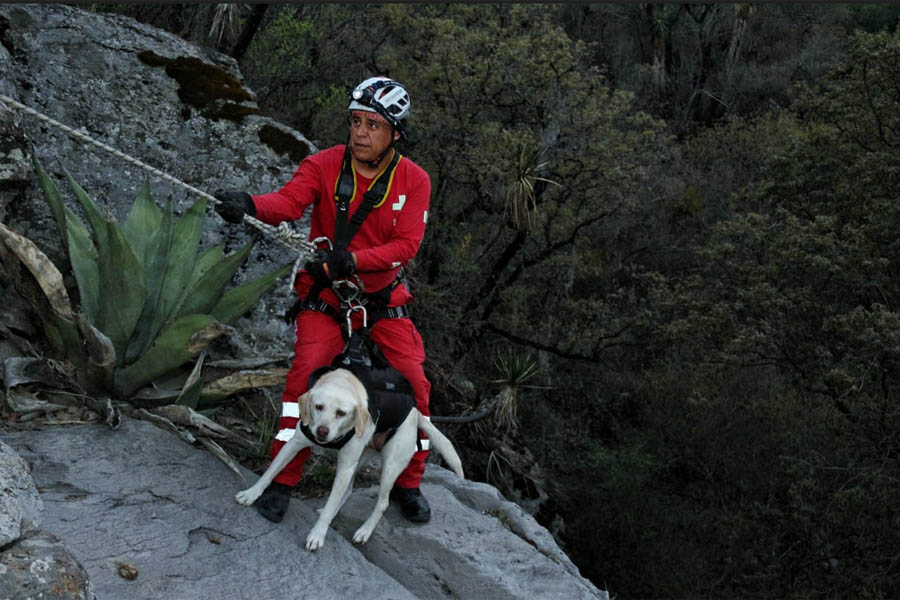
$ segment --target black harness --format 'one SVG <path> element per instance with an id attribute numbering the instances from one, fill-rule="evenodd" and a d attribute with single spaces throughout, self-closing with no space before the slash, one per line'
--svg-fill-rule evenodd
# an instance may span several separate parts
<path id="1" fill-rule="evenodd" d="M 352 372 L 363 383 L 368 395 L 368 411 L 375 426 L 374 435 L 385 434 L 385 439 L 389 439 L 415 406 L 415 399 L 411 385 L 400 373 L 389 364 L 376 344 L 369 339 L 368 328 L 364 327 L 353 332 L 343 352 L 332 361 L 331 365 L 316 369 L 310 376 L 308 385 L 311 389 L 322 375 L 338 368 L 344 368 Z M 300 429 L 309 440 L 322 447 L 340 449 L 353 437 L 355 431 L 352 429 L 336 440 L 323 444 L 318 441 L 306 425 L 300 423 Z"/>
<path id="2" fill-rule="evenodd" d="M 352 200 L 356 193 L 356 180 L 348 144 L 345 149 L 341 172 L 336 183 L 334 197 L 336 208 L 335 227 L 333 249 L 346 249 L 372 210 L 382 204 L 386 199 L 397 165 L 402 157 L 395 151 L 391 161 L 377 176 L 363 196 L 361 204 L 352 217 L 349 217 L 349 208 Z M 387 308 L 393 289 L 405 281 L 405 274 L 401 267 L 396 279 L 381 290 L 371 293 L 366 293 L 360 280 L 356 278 L 361 298 L 361 303 L 368 306 L 367 313 L 371 324 L 381 318 L 409 318 L 409 309 L 405 306 Z M 341 313 L 348 307 L 342 306 L 340 312 L 318 298 L 325 285 L 320 282 L 315 281 L 305 298 L 298 299 L 284 317 L 288 323 L 293 322 L 299 312 L 306 310 L 313 310 L 327 313 L 342 325 Z"/>

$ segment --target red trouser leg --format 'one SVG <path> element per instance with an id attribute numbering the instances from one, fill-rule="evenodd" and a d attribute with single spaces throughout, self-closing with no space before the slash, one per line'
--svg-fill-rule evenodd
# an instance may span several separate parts
<path id="1" fill-rule="evenodd" d="M 339 326 L 331 316 L 317 311 L 301 311 L 298 315 L 294 358 L 288 372 L 282 399 L 282 414 L 278 424 L 278 429 L 270 451 L 272 460 L 281 448 L 292 436 L 299 423 L 299 410 L 298 397 L 307 391 L 309 376 L 317 368 L 331 364 L 332 360 L 343 350 L 344 342 Z M 305 448 L 275 477 L 274 481 L 293 487 L 299 482 L 303 474 L 303 467 L 311 452 L 310 448 Z M 297 435 L 304 435 L 298 431 Z"/>
<path id="2" fill-rule="evenodd" d="M 371 339 L 379 346 L 388 362 L 408 380 L 412 387 L 416 402 L 417 409 L 426 417 L 430 415 L 429 408 L 430 384 L 425 375 L 423 368 L 425 357 L 424 346 L 420 335 L 411 320 L 402 318 L 383 318 L 376 323 L 370 332 Z M 415 452 L 409 464 L 396 481 L 397 486 L 405 488 L 418 488 L 425 469 L 425 461 L 428 455 L 428 440 L 424 433 L 419 430 L 419 437 L 423 450 Z"/>

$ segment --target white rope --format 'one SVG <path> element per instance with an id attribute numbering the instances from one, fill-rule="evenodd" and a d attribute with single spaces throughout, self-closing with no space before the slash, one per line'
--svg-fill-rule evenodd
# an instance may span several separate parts
<path id="1" fill-rule="evenodd" d="M 126 161 L 152 173 L 157 176 L 182 187 L 216 204 L 221 202 L 213 196 L 174 177 L 91 137 L 84 133 L 71 128 L 5 95 L 0 94 L 0 100 L 9 105 L 60 129 L 75 139 L 91 144 Z M 290 284 L 292 289 L 295 276 L 301 262 L 310 253 L 316 250 L 315 244 L 306 240 L 302 234 L 293 230 L 288 224 L 283 222 L 277 227 L 265 223 L 248 214 L 244 214 L 244 221 L 270 236 L 287 248 L 298 253 Z"/>

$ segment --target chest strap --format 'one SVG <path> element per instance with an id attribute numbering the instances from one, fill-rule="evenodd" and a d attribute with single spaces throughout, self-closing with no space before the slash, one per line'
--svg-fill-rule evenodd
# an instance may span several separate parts
<path id="1" fill-rule="evenodd" d="M 335 187 L 334 197 L 336 206 L 336 213 L 334 239 L 334 249 L 346 249 L 373 208 L 381 205 L 387 197 L 398 163 L 402 157 L 395 149 L 392 158 L 383 170 L 378 173 L 363 196 L 362 203 L 353 215 L 348 218 L 350 205 L 356 193 L 356 174 L 354 170 L 348 143 L 345 150 L 341 172 Z"/>

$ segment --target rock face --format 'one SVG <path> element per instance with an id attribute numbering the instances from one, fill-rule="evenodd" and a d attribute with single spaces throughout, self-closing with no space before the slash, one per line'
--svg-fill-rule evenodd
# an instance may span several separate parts
<path id="1" fill-rule="evenodd" d="M 0 499 L 0 548 L 21 537 L 24 532 L 37 527 L 42 504 L 41 500 L 30 476 L 27 463 L 7 445 L 0 442 Z"/>
<path id="2" fill-rule="evenodd" d="M 36 598 L 47 600 L 92 600 L 94 596 L 88 575 L 66 546 L 51 534 L 37 530 L 43 505 L 29 471 L 28 463 L 23 459 L 8 445 L 0 441 L 0 549 L 0 592 L 5 600 L 24 600 Z"/>
<path id="3" fill-rule="evenodd" d="M 259 113 L 253 92 L 243 86 L 236 61 L 227 56 L 189 44 L 175 36 L 124 17 L 96 14 L 59 4 L 0 4 L 0 94 L 207 193 L 220 189 L 242 189 L 254 193 L 273 191 L 289 180 L 299 161 L 317 148 L 299 133 Z M 80 212 L 66 184 L 65 171 L 120 221 L 124 219 L 141 185 L 148 179 L 158 202 L 171 195 L 177 212 L 181 212 L 200 197 L 94 145 L 74 140 L 62 129 L 0 101 L 0 216 L 7 225 L 37 243 L 63 272 L 66 262 L 56 227 L 39 186 L 33 179 L 31 155 L 36 154 L 76 212 Z M 293 331 L 278 318 L 293 300 L 286 281 L 267 294 L 254 314 L 253 329 L 263 342 L 291 349 Z M 261 275 L 296 258 L 276 243 L 263 238 L 237 280 Z M 253 231 L 227 225 L 210 209 L 201 243 L 208 246 L 227 238 L 231 250 L 247 242 Z M 308 219 L 297 227 L 308 228 Z"/>
<path id="4" fill-rule="evenodd" d="M 369 542 L 360 548 L 348 540 L 373 506 L 376 488 L 357 489 L 334 523 L 322 550 L 306 552 L 303 541 L 316 519 L 321 500 L 293 501 L 283 523 L 276 525 L 236 503 L 234 494 L 256 478 L 247 471 L 245 483 L 214 457 L 143 421 L 126 420 L 117 432 L 96 424 L 37 432 L 7 433 L 4 439 L 32 465 L 32 476 L 43 497 L 42 528 L 68 546 L 86 570 L 98 599 L 158 600 L 215 598 L 225 600 L 289 597 L 335 600 L 350 598 L 408 599 L 455 598 L 468 600 L 527 599 L 594 599 L 606 596 L 581 577 L 545 531 L 517 506 L 502 499 L 489 485 L 459 480 L 454 474 L 430 462 L 421 488 L 432 504 L 433 520 L 424 525 L 410 523 L 391 505 Z"/>

